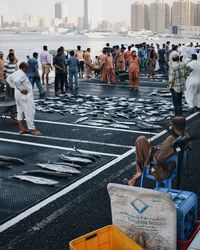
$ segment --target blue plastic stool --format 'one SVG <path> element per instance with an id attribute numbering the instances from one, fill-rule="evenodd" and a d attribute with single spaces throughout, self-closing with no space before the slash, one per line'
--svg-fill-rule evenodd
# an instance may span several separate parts
<path id="1" fill-rule="evenodd" d="M 171 176 L 167 178 L 163 179 L 159 181 L 156 180 L 154 176 L 150 174 L 150 168 L 145 166 L 144 165 L 143 172 L 143 173 L 141 177 L 140 187 L 145 187 L 144 183 L 146 178 L 148 179 L 155 180 L 156 184 L 155 188 L 159 188 L 161 183 L 164 183 L 165 188 L 167 188 L 171 189 L 172 185 L 172 181 L 175 177 L 176 179 L 178 168 L 178 154 L 174 154 L 176 155 L 169 156 L 168 158 L 164 159 L 162 163 L 167 163 L 173 161 L 175 162 L 176 166 Z M 185 166 L 186 165 L 187 157 L 187 151 L 184 151 L 184 155 L 183 159 L 182 166 Z M 150 162 L 150 166 L 153 166 L 158 164 L 155 162 Z"/>

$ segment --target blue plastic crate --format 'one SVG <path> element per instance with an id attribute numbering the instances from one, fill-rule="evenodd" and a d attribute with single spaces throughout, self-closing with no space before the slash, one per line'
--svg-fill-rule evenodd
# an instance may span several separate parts
<path id="1" fill-rule="evenodd" d="M 167 193 L 171 194 L 175 206 L 177 211 L 177 239 L 180 240 L 188 240 L 194 231 L 196 227 L 197 223 L 197 214 L 198 210 L 197 205 L 198 205 L 197 196 L 196 194 L 191 192 L 178 190 L 163 188 L 157 188 L 156 190 Z"/>

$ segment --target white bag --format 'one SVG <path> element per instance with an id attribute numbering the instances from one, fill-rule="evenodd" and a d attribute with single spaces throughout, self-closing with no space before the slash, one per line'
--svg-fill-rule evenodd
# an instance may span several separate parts
<path id="1" fill-rule="evenodd" d="M 176 250 L 177 239 L 176 238 L 177 233 L 176 224 L 176 209 L 170 195 L 165 193 L 149 189 L 142 188 L 116 184 L 108 184 L 108 190 L 110 197 L 111 202 L 112 218 L 113 224 L 121 229 L 127 235 L 147 250 Z"/>

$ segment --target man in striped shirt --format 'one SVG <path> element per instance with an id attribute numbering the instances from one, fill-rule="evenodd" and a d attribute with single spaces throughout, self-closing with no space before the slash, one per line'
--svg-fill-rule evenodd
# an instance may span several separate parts
<path id="1" fill-rule="evenodd" d="M 9 59 L 4 65 L 4 78 L 7 78 L 10 74 L 14 73 L 17 69 L 17 65 L 15 61 L 15 57 L 14 53 L 9 53 L 8 58 Z M 6 100 L 13 100 L 14 98 L 14 89 L 10 87 L 10 86 L 6 81 Z"/>

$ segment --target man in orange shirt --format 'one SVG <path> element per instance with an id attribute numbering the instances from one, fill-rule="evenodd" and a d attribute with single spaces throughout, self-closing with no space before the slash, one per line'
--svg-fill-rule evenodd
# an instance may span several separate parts
<path id="1" fill-rule="evenodd" d="M 86 78 L 90 78 L 91 66 L 91 54 L 90 56 L 91 49 L 89 48 L 87 48 L 87 50 L 84 54 L 84 61 L 86 68 Z"/>
<path id="2" fill-rule="evenodd" d="M 107 54 L 105 62 L 106 67 L 107 77 L 108 83 L 116 83 L 116 79 L 114 67 L 114 62 L 113 57 L 110 52 L 109 50 L 107 53 Z"/>
<path id="3" fill-rule="evenodd" d="M 102 52 L 102 53 L 99 58 L 100 62 L 100 66 L 101 80 L 102 82 L 106 82 L 107 80 L 106 63 L 105 65 L 106 61 L 106 49 L 104 48 Z"/>

